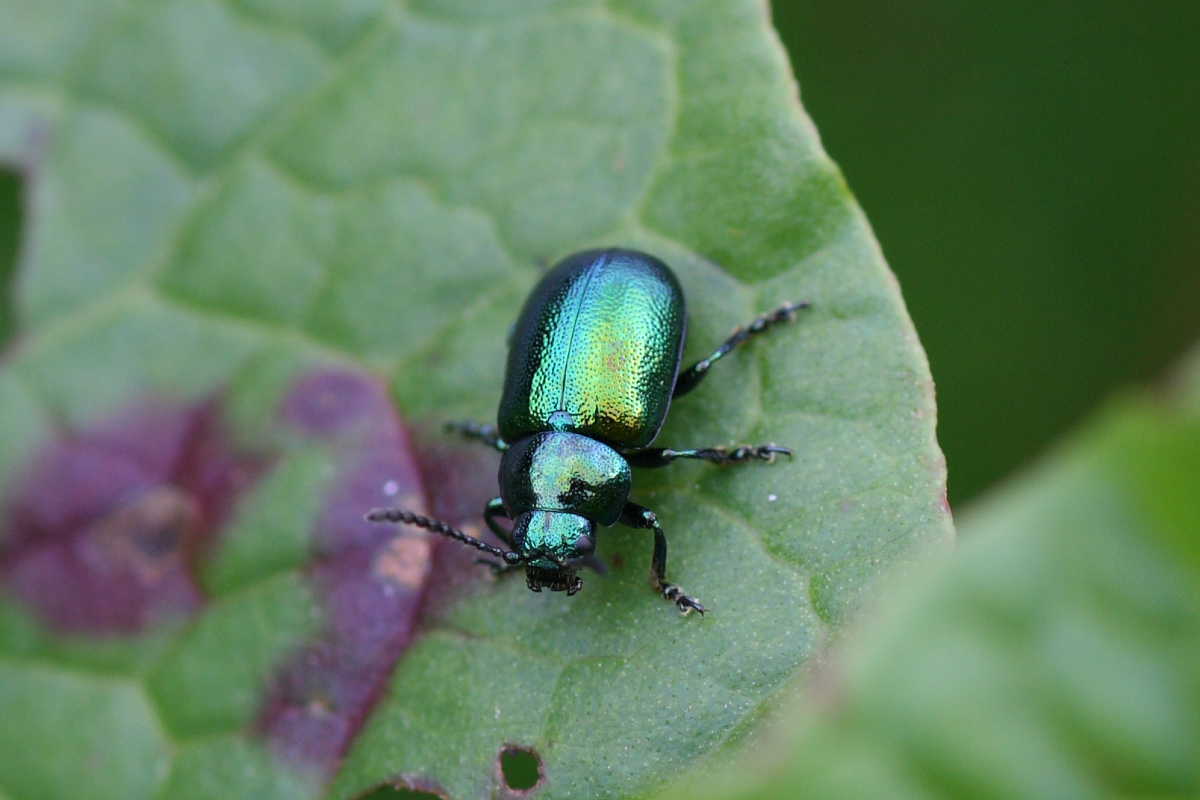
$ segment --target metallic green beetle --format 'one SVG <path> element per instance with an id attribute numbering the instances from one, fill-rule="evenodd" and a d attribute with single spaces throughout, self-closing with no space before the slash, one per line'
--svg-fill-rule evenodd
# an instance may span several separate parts
<path id="1" fill-rule="evenodd" d="M 575 572 L 580 565 L 597 565 L 594 555 L 596 527 L 617 523 L 654 531 L 652 570 L 655 588 L 684 613 L 706 611 L 702 604 L 666 579 L 667 538 L 653 511 L 629 501 L 632 466 L 659 467 L 684 457 L 724 464 L 770 460 L 791 450 L 774 445 L 679 450 L 649 447 L 665 421 L 671 401 L 698 386 L 712 364 L 754 334 L 791 318 L 808 303 L 789 303 L 737 330 L 715 352 L 680 372 L 680 363 L 686 336 L 685 302 L 679 283 L 667 265 L 649 254 L 630 250 L 610 249 L 580 252 L 561 261 L 534 287 L 510 335 L 507 371 L 496 426 L 454 422 L 448 427 L 503 452 L 499 473 L 500 495 L 485 506 L 484 520 L 509 549 L 499 548 L 441 522 L 401 509 L 375 509 L 366 516 L 372 521 L 405 523 L 425 528 L 500 558 L 502 563 L 486 561 L 501 572 L 523 564 L 529 589 L 578 592 L 583 583 Z M 499 517 L 512 520 L 511 531 L 498 522 Z"/>

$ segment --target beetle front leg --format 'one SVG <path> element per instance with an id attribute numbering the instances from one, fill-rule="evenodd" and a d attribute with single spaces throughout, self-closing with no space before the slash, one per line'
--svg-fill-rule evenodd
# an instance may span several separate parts
<path id="1" fill-rule="evenodd" d="M 511 549 L 514 548 L 511 532 L 497 522 L 497 518 L 509 519 L 509 515 L 501 497 L 495 497 L 486 504 L 483 514 L 484 520 L 488 528 L 503 542 Z M 515 565 L 497 562 L 490 559 L 476 559 L 476 563 L 488 566 L 498 575 L 506 573 L 515 568 Z"/>
<path id="2" fill-rule="evenodd" d="M 490 530 L 507 545 L 510 549 L 514 547 L 511 532 L 499 524 L 495 519 L 500 518 L 510 519 L 509 514 L 500 496 L 490 499 L 485 506 L 483 514 L 484 520 Z"/>
<path id="3" fill-rule="evenodd" d="M 665 534 L 653 511 L 632 502 L 627 502 L 622 512 L 621 522 L 633 528 L 653 530 L 655 538 L 652 562 L 652 575 L 656 591 L 660 592 L 664 598 L 675 603 L 684 616 L 694 610 L 703 615 L 706 609 L 696 598 L 686 595 L 680 587 L 667 581 L 666 576 L 667 542 Z"/>
<path id="4" fill-rule="evenodd" d="M 677 459 L 696 459 L 724 465 L 743 463 L 756 460 L 773 463 L 777 455 L 793 456 L 789 448 L 770 444 L 755 446 L 740 446 L 732 448 L 718 447 L 682 450 L 666 448 L 649 448 L 627 452 L 623 454 L 629 464 L 636 467 L 653 468 L 666 466 Z"/>
<path id="5" fill-rule="evenodd" d="M 460 434 L 466 438 L 478 441 L 498 451 L 503 452 L 508 449 L 509 444 L 501 438 L 495 425 L 478 423 L 471 421 L 451 421 L 444 425 L 446 431 Z"/>
<path id="6" fill-rule="evenodd" d="M 710 355 L 680 372 L 675 384 L 673 397 L 680 397 L 695 388 L 707 374 L 711 365 L 726 355 L 736 347 L 755 335 L 759 334 L 780 323 L 793 320 L 797 311 L 809 308 L 811 303 L 800 302 L 786 304 L 767 314 L 762 315 L 746 326 L 737 328 L 731 336 Z"/>

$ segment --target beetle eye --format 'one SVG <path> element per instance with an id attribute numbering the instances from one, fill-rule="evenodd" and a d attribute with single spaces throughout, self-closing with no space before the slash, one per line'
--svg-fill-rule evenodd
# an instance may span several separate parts
<path id="1" fill-rule="evenodd" d="M 574 548 L 577 553 L 590 553 L 594 551 L 595 543 L 592 537 L 586 534 L 581 534 L 576 540 L 574 544 Z"/>

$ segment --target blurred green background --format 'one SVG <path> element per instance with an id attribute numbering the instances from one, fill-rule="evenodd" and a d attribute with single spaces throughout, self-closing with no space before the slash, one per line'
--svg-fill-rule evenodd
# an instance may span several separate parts
<path id="1" fill-rule="evenodd" d="M 1200 239 L 1196 234 L 1200 200 L 1200 46 L 1200 3 L 1175 1 L 1136 5 L 1121 1 L 979 4 L 937 0 L 890 4 L 862 1 L 775 0 L 774 18 L 802 83 L 803 100 L 873 225 L 901 285 L 931 362 L 938 388 L 941 442 L 949 460 L 951 499 L 960 504 L 1032 457 L 1116 386 L 1153 379 L 1200 334 Z M 19 205 L 17 176 L 0 174 L 0 282 L 9 287 Z M 0 311 L 0 336 L 8 325 L 8 302 Z"/>

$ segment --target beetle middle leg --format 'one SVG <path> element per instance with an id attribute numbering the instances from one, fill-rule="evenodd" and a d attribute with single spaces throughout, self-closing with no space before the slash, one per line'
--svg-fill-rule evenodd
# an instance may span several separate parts
<path id="1" fill-rule="evenodd" d="M 706 609 L 696 598 L 686 595 L 680 587 L 667 581 L 666 576 L 667 539 L 654 511 L 628 501 L 622 510 L 621 522 L 633 528 L 653 530 L 655 538 L 652 562 L 652 574 L 655 584 L 655 588 L 666 599 L 674 602 L 682 614 L 686 615 L 694 610 L 703 615 Z"/>
<path id="2" fill-rule="evenodd" d="M 502 439 L 495 425 L 478 423 L 471 421 L 455 421 L 446 423 L 444 427 L 446 431 L 460 434 L 466 438 L 478 441 L 498 451 L 503 452 L 508 449 L 509 444 Z"/>
<path id="3" fill-rule="evenodd" d="M 736 347 L 756 335 L 763 333 L 775 325 L 794 319 L 796 312 L 811 307 L 807 302 L 786 304 L 757 318 L 747 326 L 737 328 L 731 336 L 712 353 L 679 373 L 673 393 L 673 397 L 680 397 L 695 388 L 707 374 L 711 365 L 726 355 Z"/>
<path id="4" fill-rule="evenodd" d="M 696 459 L 718 464 L 729 464 L 748 463 L 753 460 L 772 463 L 778 455 L 792 456 L 792 452 L 789 448 L 771 444 L 753 446 L 746 445 L 730 448 L 720 447 L 680 450 L 668 448 L 648 448 L 622 453 L 631 466 L 649 468 L 663 467 L 678 459 Z"/>

